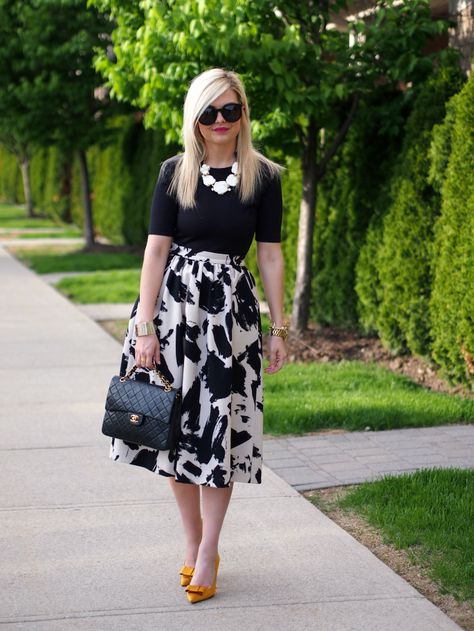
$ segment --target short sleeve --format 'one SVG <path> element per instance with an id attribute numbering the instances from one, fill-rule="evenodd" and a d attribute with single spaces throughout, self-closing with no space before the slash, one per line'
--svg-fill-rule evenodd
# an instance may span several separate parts
<path id="1" fill-rule="evenodd" d="M 171 179 L 172 170 L 169 161 L 165 161 L 161 166 L 157 181 L 153 192 L 149 222 L 148 234 L 154 234 L 168 236 L 175 236 L 178 207 L 177 200 L 166 192 Z"/>
<path id="2" fill-rule="evenodd" d="M 283 212 L 282 203 L 282 195 L 281 180 L 279 175 L 273 176 L 261 196 L 257 214 L 256 237 L 256 241 L 265 242 L 281 242 L 281 237 L 282 213 Z"/>

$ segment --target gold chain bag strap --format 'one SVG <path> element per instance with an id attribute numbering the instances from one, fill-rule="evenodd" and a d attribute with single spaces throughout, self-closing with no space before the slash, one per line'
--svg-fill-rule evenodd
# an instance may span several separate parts
<path id="1" fill-rule="evenodd" d="M 123 376 L 116 375 L 112 377 L 106 397 L 105 410 L 102 426 L 102 433 L 110 437 L 118 438 L 127 442 L 161 450 L 168 450 L 176 447 L 179 437 L 181 412 L 181 391 L 173 388 L 170 382 L 158 369 L 154 360 L 153 369 L 164 385 L 152 384 L 141 380 L 131 379 L 132 374 L 137 370 L 136 364 Z"/>

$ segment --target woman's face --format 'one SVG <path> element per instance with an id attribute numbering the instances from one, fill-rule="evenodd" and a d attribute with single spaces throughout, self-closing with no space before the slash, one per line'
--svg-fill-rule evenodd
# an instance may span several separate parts
<path id="1" fill-rule="evenodd" d="M 221 112 L 218 112 L 216 121 L 210 125 L 204 125 L 198 122 L 198 127 L 204 139 L 206 146 L 213 144 L 217 146 L 230 146 L 233 150 L 236 145 L 236 139 L 240 130 L 241 120 L 233 122 L 227 122 L 223 117 Z M 219 108 L 228 103 L 238 103 L 239 101 L 237 94 L 233 89 L 228 89 L 209 105 Z"/>

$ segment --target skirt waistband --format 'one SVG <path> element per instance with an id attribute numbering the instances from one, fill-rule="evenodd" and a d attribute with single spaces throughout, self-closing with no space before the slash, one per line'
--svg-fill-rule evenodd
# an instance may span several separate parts
<path id="1" fill-rule="evenodd" d="M 193 260 L 207 261 L 214 264 L 235 264 L 240 265 L 243 261 L 245 257 L 241 255 L 230 255 L 222 253 L 207 251 L 195 251 L 191 248 L 172 243 L 170 250 L 170 254 Z"/>

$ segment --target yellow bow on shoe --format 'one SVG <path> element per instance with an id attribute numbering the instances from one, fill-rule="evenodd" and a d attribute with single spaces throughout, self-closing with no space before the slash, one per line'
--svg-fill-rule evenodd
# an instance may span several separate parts
<path id="1" fill-rule="evenodd" d="M 197 593 L 202 595 L 206 589 L 211 589 L 211 587 L 207 587 L 199 585 L 188 585 L 187 589 L 185 590 L 188 592 Z"/>

